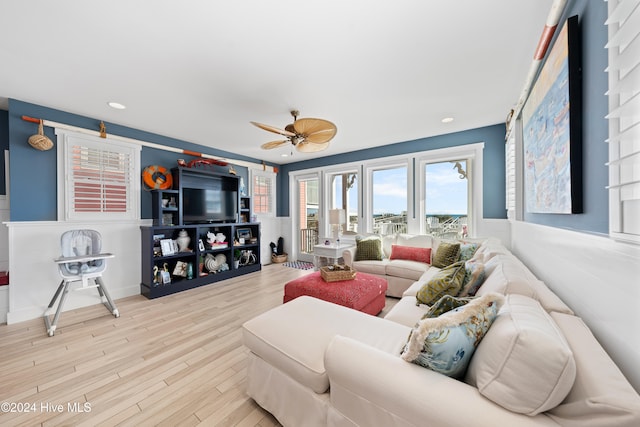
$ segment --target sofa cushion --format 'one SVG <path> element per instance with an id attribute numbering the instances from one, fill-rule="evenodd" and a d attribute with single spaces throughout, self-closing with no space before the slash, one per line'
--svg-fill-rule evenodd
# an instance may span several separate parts
<path id="1" fill-rule="evenodd" d="M 400 277 L 413 280 L 418 280 L 429 268 L 429 264 L 415 261 L 403 260 L 398 259 L 394 260 L 390 260 L 385 265 L 385 274 L 388 276 Z"/>
<path id="2" fill-rule="evenodd" d="M 610 357 L 605 351 L 589 329 L 579 317 L 551 311 L 550 315 L 562 332 L 573 352 L 577 368 L 576 378 L 573 387 L 562 403 L 545 413 L 560 425 L 572 427 L 616 426 L 625 427 L 635 427 L 640 425 L 640 395 L 636 392 Z"/>
<path id="3" fill-rule="evenodd" d="M 528 296 L 539 301 L 545 310 L 549 312 L 554 311 L 573 314 L 572 310 L 542 282 L 535 277 L 514 255 L 497 255 L 485 264 L 486 279 L 476 294 L 481 295 L 488 292 L 496 292 L 504 294 L 511 293 L 515 293 Z"/>
<path id="4" fill-rule="evenodd" d="M 429 235 L 417 235 L 402 233 L 396 234 L 396 239 L 395 243 L 402 246 L 417 247 L 431 248 L 433 245 L 433 238 Z"/>
<path id="5" fill-rule="evenodd" d="M 460 250 L 460 243 L 455 242 L 441 242 L 438 246 L 432 260 L 432 265 L 436 267 L 443 268 L 448 266 L 458 261 Z"/>
<path id="6" fill-rule="evenodd" d="M 356 254 L 355 261 L 366 260 L 383 260 L 382 243 L 380 237 L 376 236 L 370 236 L 364 237 L 360 236 L 356 236 Z"/>
<path id="7" fill-rule="evenodd" d="M 386 274 L 386 267 L 389 262 L 388 258 L 381 261 L 370 260 L 356 261 L 352 262 L 352 266 L 356 271 L 361 272 L 383 276 L 387 275 Z"/>
<path id="8" fill-rule="evenodd" d="M 400 299 L 383 318 L 409 327 L 414 327 L 418 321 L 422 318 L 429 308 L 429 306 L 423 305 L 415 305 L 415 297 L 409 296 Z"/>
<path id="9" fill-rule="evenodd" d="M 436 318 L 427 318 L 420 320 L 412 330 L 407 343 L 400 356 L 405 360 L 455 378 L 460 378 L 464 376 L 474 351 L 495 319 L 504 297 L 498 294 L 489 294 L 482 297 L 474 299 L 464 306 L 451 310 Z"/>
<path id="10" fill-rule="evenodd" d="M 397 259 L 408 260 L 420 262 L 430 264 L 431 260 L 431 248 L 426 248 L 414 247 L 397 245 L 393 244 L 392 247 L 391 253 L 389 258 L 392 260 Z"/>
<path id="11" fill-rule="evenodd" d="M 410 331 L 409 327 L 358 311 L 308 296 L 301 296 L 285 304 L 276 307 L 244 323 L 242 329 L 243 343 L 256 355 L 279 370 L 286 373 L 296 381 L 318 393 L 325 393 L 329 387 L 329 380 L 324 365 L 324 354 L 329 343 L 337 334 L 355 339 L 390 354 L 398 355 L 406 341 L 406 337 Z"/>
<path id="12" fill-rule="evenodd" d="M 417 304 L 425 304 L 430 305 L 441 297 L 446 294 L 451 295 L 457 295 L 460 291 L 465 274 L 465 262 L 456 262 L 441 270 L 426 283 L 421 288 L 416 295 Z"/>
<path id="13" fill-rule="evenodd" d="M 465 382 L 477 387 L 480 393 L 497 404 L 511 411 L 528 415 L 535 415 L 555 407 L 565 398 L 573 386 L 576 373 L 576 366 L 572 351 L 560 330 L 552 319 L 534 299 L 519 294 L 511 294 L 506 297 L 505 304 L 498 317 L 478 348 L 469 366 Z"/>

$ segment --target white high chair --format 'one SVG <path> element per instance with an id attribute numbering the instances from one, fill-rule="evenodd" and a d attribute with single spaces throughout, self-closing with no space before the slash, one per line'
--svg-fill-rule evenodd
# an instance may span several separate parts
<path id="1" fill-rule="evenodd" d="M 61 246 L 62 256 L 54 260 L 58 267 L 62 280 L 44 314 L 45 325 L 49 336 L 53 336 L 68 292 L 70 283 L 75 282 L 81 282 L 82 286 L 73 290 L 82 290 L 96 287 L 103 303 L 115 317 L 119 317 L 119 312 L 107 291 L 102 280 L 102 274 L 106 267 L 106 259 L 115 257 L 110 253 L 101 253 L 101 236 L 99 231 L 83 229 L 64 232 L 61 237 Z M 61 297 L 52 322 L 50 316 L 57 298 Z M 89 280 L 93 281 L 94 285 L 89 285 Z"/>

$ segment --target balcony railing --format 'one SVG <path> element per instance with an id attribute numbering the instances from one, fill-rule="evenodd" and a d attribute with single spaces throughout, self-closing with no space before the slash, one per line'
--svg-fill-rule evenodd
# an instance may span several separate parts
<path id="1" fill-rule="evenodd" d="M 318 242 L 318 229 L 306 228 L 308 229 L 300 229 L 300 245 L 302 253 L 313 253 L 314 247 Z"/>

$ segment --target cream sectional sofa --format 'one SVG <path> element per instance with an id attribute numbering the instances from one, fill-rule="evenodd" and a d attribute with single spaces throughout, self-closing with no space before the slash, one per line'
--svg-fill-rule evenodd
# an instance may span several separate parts
<path id="1" fill-rule="evenodd" d="M 476 295 L 490 297 L 504 295 L 504 304 L 473 355 L 464 378 L 455 379 L 403 360 L 400 355 L 414 326 L 428 308 L 416 305 L 415 292 L 439 270 L 429 267 L 423 275 L 404 291 L 402 297 L 384 319 L 309 297 L 301 297 L 267 312 L 243 324 L 243 341 L 249 349 L 247 376 L 247 393 L 286 426 L 516 426 L 640 426 L 640 397 L 603 349 L 583 321 L 522 263 L 495 239 L 489 239 L 481 244 L 473 259 L 485 265 L 486 278 Z"/>
<path id="2" fill-rule="evenodd" d="M 357 249 L 354 247 L 348 249 L 343 252 L 343 257 L 345 264 L 350 266 L 358 271 L 375 275 L 387 279 L 388 283 L 387 296 L 397 297 L 401 297 L 404 291 L 415 282 L 421 278 L 426 271 L 430 268 L 430 264 L 416 261 L 400 259 L 390 259 L 393 245 L 422 248 L 431 248 L 435 250 L 434 245 L 439 241 L 427 235 L 395 234 L 381 237 L 382 243 L 382 250 L 384 257 L 382 260 L 364 260 L 356 261 Z"/>

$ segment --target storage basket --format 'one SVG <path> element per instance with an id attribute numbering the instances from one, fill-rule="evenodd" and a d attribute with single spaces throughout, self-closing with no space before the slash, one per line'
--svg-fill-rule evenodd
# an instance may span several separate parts
<path id="1" fill-rule="evenodd" d="M 271 258 L 273 263 L 283 263 L 287 261 L 288 257 L 289 256 L 285 253 L 283 254 L 278 255 L 276 254 L 272 254 Z"/>
<path id="2" fill-rule="evenodd" d="M 352 280 L 356 277 L 356 271 L 350 267 L 346 265 L 335 265 L 333 266 L 329 266 L 321 267 L 320 272 L 322 277 L 324 281 L 329 282 L 339 281 Z"/>

